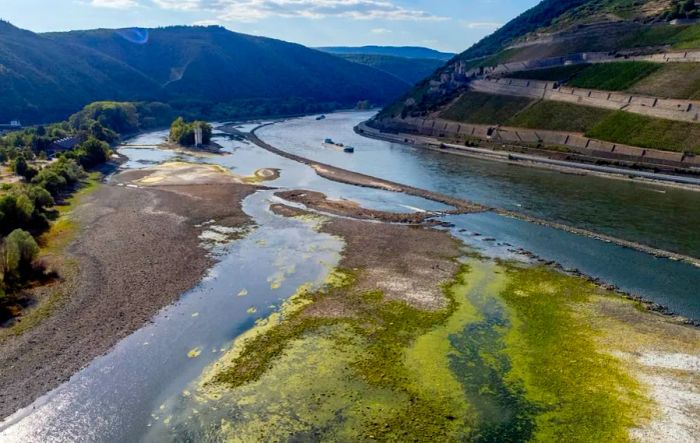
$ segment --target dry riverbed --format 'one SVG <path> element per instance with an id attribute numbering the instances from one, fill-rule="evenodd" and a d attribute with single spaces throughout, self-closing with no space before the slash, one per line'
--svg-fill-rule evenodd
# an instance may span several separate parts
<path id="1" fill-rule="evenodd" d="M 196 284 L 210 268 L 212 261 L 200 238 L 203 223 L 215 220 L 217 225 L 228 227 L 243 227 L 251 221 L 240 209 L 241 201 L 258 188 L 246 184 L 217 168 L 184 164 L 172 164 L 150 169 L 122 172 L 90 194 L 67 216 L 80 228 L 62 258 L 53 263 L 62 278 L 60 282 L 42 290 L 55 299 L 50 313 L 33 327 L 24 330 L 21 323 L 3 332 L 0 341 L 0 416 L 4 417 L 60 384 L 93 359 L 109 350 L 119 340 L 145 324 L 163 307 L 177 300 L 182 293 Z M 31 311 L 25 321 L 31 321 Z"/>
<path id="2" fill-rule="evenodd" d="M 398 214 L 366 209 L 353 202 L 333 200 L 318 192 L 288 190 L 276 193 L 281 199 L 305 206 L 308 210 L 277 203 L 269 208 L 279 216 L 316 220 L 317 229 L 345 241 L 342 259 L 319 291 L 303 284 L 278 312 L 259 320 L 182 395 L 176 412 L 161 423 L 159 439 L 377 441 L 444 441 L 469 440 L 526 441 L 690 441 L 700 433 L 700 329 L 646 310 L 644 306 L 576 276 L 565 275 L 549 267 L 489 260 L 472 253 L 448 233 L 424 225 L 427 214 Z M 63 279 L 54 289 L 64 295 L 47 318 L 20 334 L 5 333 L 0 340 L 0 412 L 4 417 L 54 387 L 153 317 L 201 279 L 213 262 L 202 244 L 209 222 L 227 228 L 243 228 L 251 222 L 241 209 L 242 200 L 260 187 L 250 185 L 278 176 L 279 171 L 263 168 L 250 177 L 239 177 L 218 166 L 172 162 L 145 169 L 120 173 L 82 200 L 71 215 L 80 229 L 67 251 L 77 265 L 55 264 Z M 395 184 L 314 163 L 317 174 L 363 186 L 406 191 Z M 482 210 L 478 206 L 437 195 L 457 211 Z"/>

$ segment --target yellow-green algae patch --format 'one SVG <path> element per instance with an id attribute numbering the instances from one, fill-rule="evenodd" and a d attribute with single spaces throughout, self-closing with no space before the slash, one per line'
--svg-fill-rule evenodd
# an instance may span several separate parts
<path id="1" fill-rule="evenodd" d="M 507 267 L 508 285 L 501 294 L 511 314 L 512 327 L 506 338 L 512 367 L 507 377 L 509 383 L 523 384 L 526 398 L 539 408 L 535 420 L 534 441 L 600 442 L 629 441 L 629 430 L 646 417 L 649 406 L 637 381 L 625 372 L 620 362 L 598 344 L 598 331 L 592 327 L 588 319 L 577 314 L 578 306 L 594 303 L 591 298 L 601 291 L 593 285 L 580 279 L 564 275 L 544 267 L 522 267 L 511 265 Z"/>
<path id="2" fill-rule="evenodd" d="M 320 292 L 304 286 L 281 309 L 237 340 L 232 349 L 205 373 L 193 398 L 198 424 L 177 422 L 175 434 L 187 427 L 186 435 L 233 441 L 283 441 L 292 439 L 310 441 L 627 441 L 631 429 L 648 408 L 637 384 L 598 339 L 597 331 L 580 312 L 601 291 L 581 279 L 565 276 L 545 268 L 521 267 L 472 259 L 460 271 L 454 282 L 445 288 L 447 307 L 439 311 L 424 311 L 396 301 L 387 301 L 380 292 L 359 292 L 352 290 L 362 271 L 334 271 Z M 343 304 L 346 315 L 325 317 L 311 308 L 322 304 Z"/>

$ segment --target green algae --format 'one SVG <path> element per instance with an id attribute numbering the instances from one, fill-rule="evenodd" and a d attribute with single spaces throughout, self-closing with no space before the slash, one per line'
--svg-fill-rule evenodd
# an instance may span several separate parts
<path id="1" fill-rule="evenodd" d="M 240 338 L 229 352 L 210 369 L 191 398 L 187 420 L 175 420 L 171 430 L 179 438 L 239 441 L 573 441 L 625 441 L 638 413 L 647 405 L 636 382 L 625 374 L 617 360 L 602 350 L 596 339 L 596 333 L 579 311 L 599 290 L 581 279 L 565 276 L 546 268 L 498 264 L 472 258 L 461 268 L 455 280 L 444 288 L 448 307 L 438 311 L 423 311 L 402 302 L 386 300 L 380 291 L 359 292 L 354 289 L 362 271 L 334 270 L 322 290 L 314 291 L 307 284 L 284 304 L 281 311 L 257 322 L 256 327 Z M 315 315 L 312 308 L 326 303 L 342 304 L 344 316 Z"/>
<path id="2" fill-rule="evenodd" d="M 637 424 L 635 418 L 643 416 L 648 405 L 637 382 L 623 371 L 619 361 L 596 346 L 597 333 L 583 317 L 576 315 L 576 305 L 590 303 L 590 296 L 599 291 L 593 285 L 580 279 L 560 274 L 544 267 L 525 268 L 507 265 L 508 285 L 501 294 L 514 320 L 507 338 L 509 355 L 513 366 L 507 378 L 511 382 L 515 380 L 524 385 L 526 398 L 541 410 L 536 417 L 536 430 L 532 441 L 605 442 L 629 440 L 629 429 Z"/>

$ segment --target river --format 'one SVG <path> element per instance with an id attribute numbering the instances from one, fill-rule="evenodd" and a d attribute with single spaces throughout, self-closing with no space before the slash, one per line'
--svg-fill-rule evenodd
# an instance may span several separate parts
<path id="1" fill-rule="evenodd" d="M 353 132 L 353 127 L 372 116 L 373 112 L 343 112 L 328 115 L 326 119 L 318 121 L 311 117 L 294 119 L 259 129 L 256 133 L 265 142 L 298 155 L 346 169 L 488 205 L 521 212 L 529 215 L 695 257 L 700 257 L 700 193 L 653 184 L 570 174 L 555 171 L 450 155 L 363 137 Z M 338 142 L 354 146 L 356 150 L 354 156 L 323 147 L 321 143 L 326 138 L 332 138 Z"/>
<path id="2" fill-rule="evenodd" d="M 239 240 L 225 241 L 226 231 L 210 225 L 202 241 L 216 239 L 210 246 L 218 261 L 205 279 L 173 305 L 164 309 L 151 323 L 120 342 L 111 352 L 97 359 L 58 388 L 0 424 L 0 440 L 26 443 L 49 441 L 157 441 L 169 419 L 168 412 L 176 410 L 183 396 L 206 368 L 230 348 L 232 340 L 274 311 L 303 284 L 319 285 L 339 259 L 342 241 L 316 231 L 313 222 L 278 217 L 269 211 L 269 205 L 277 200 L 272 191 L 260 191 L 244 200 L 244 210 L 258 226 Z M 652 200 L 662 204 L 697 199 L 694 193 L 592 177 L 581 177 L 422 152 L 411 148 L 362 138 L 352 132 L 353 125 L 371 114 L 363 113 L 337 113 L 318 123 L 314 118 L 295 119 L 264 128 L 260 134 L 267 142 L 310 158 L 365 173 L 493 205 L 526 211 L 532 214 L 610 233 L 623 228 L 622 223 L 606 223 L 620 214 L 651 212 Z M 700 285 L 700 269 L 685 263 L 656 258 L 640 252 L 558 230 L 488 213 L 447 217 L 453 235 L 487 256 L 528 260 L 516 250 L 522 248 L 665 305 L 689 317 L 700 318 L 697 290 Z M 392 211 L 441 210 L 444 205 L 413 196 L 337 183 L 321 178 L 311 168 L 273 154 L 246 142 L 217 137 L 228 156 L 193 156 L 153 147 L 123 146 L 119 151 L 128 157 L 127 168 L 138 168 L 172 159 L 220 164 L 241 175 L 250 175 L 259 168 L 278 168 L 282 174 L 266 186 L 318 190 L 332 197 L 352 199 L 367 207 Z M 642 203 L 624 208 L 603 203 L 604 198 L 592 190 L 622 189 Z M 321 148 L 321 138 L 330 137 L 357 147 L 354 156 Z M 669 221 L 656 211 L 653 215 L 658 223 L 681 223 L 694 233 L 680 205 Z M 682 242 L 681 230 L 669 230 L 664 242 L 692 245 L 699 240 L 690 235 Z M 131 141 L 132 145 L 158 144 L 166 133 L 154 132 Z M 623 231 L 630 239 L 654 225 L 647 219 Z M 566 200 L 544 205 L 544 199 L 566 194 Z M 564 183 L 575 189 L 563 190 Z"/>

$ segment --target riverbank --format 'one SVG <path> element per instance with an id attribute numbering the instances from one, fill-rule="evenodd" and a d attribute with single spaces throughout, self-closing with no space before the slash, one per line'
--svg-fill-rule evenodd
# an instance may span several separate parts
<path id="1" fill-rule="evenodd" d="M 14 335 L 10 328 L 0 341 L 0 383 L 3 387 L 0 397 L 0 416 L 5 417 L 65 381 L 82 367 L 114 346 L 118 341 L 144 325 L 162 308 L 176 301 L 182 293 L 200 281 L 212 264 L 212 259 L 199 238 L 205 228 L 204 223 L 215 220 L 217 225 L 234 228 L 245 227 L 250 221 L 240 208 L 241 201 L 258 188 L 238 183 L 222 170 L 180 168 L 178 182 L 169 182 L 162 177 L 153 179 L 156 169 L 121 172 L 84 199 L 70 214 L 71 221 L 79 227 L 74 239 L 62 254 L 75 267 L 57 270 L 63 279 L 51 288 L 64 294 L 50 315 L 31 328 Z"/>
<path id="2" fill-rule="evenodd" d="M 667 174 L 632 168 L 618 167 L 614 165 L 606 166 L 596 164 L 596 159 L 588 159 L 584 158 L 580 161 L 565 160 L 564 157 L 572 157 L 571 153 L 558 153 L 554 151 L 544 151 L 537 149 L 519 147 L 519 150 L 533 151 L 538 154 L 526 154 L 506 149 L 499 150 L 498 147 L 505 148 L 505 144 L 483 140 L 479 142 L 490 147 L 488 148 L 461 145 L 437 138 L 424 135 L 401 133 L 384 132 L 371 127 L 364 122 L 354 128 L 357 134 L 369 138 L 407 145 L 442 153 L 537 168 L 548 169 L 567 173 L 598 176 L 611 179 L 642 182 L 695 191 L 700 191 L 700 177 Z M 553 156 L 561 158 L 548 158 Z"/>

